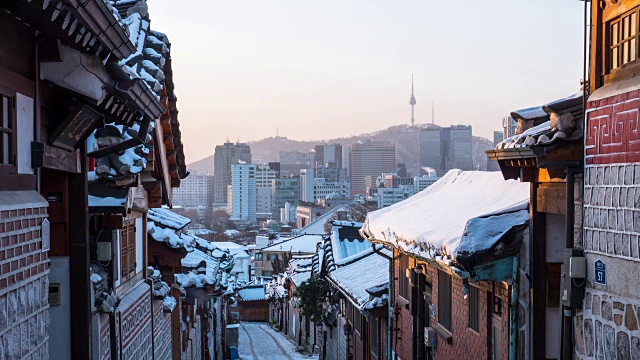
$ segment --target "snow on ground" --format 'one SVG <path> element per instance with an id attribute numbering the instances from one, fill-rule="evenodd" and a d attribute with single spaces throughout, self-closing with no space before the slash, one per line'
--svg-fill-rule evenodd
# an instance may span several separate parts
<path id="1" fill-rule="evenodd" d="M 311 356 L 302 354 L 297 352 L 295 344 L 282 334 L 272 329 L 267 323 L 251 322 L 241 322 L 239 330 L 239 342 L 238 347 L 240 359 L 247 360 L 247 359 L 262 360 L 275 360 L 286 359 L 290 360 L 313 359 L 319 359 L 317 354 Z"/>

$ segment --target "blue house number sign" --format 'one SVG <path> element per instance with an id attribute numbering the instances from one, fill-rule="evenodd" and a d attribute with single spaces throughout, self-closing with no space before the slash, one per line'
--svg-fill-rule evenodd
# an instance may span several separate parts
<path id="1" fill-rule="evenodd" d="M 605 263 L 601 260 L 597 260 L 594 267 L 595 271 L 595 281 L 597 284 L 606 285 L 606 267 Z"/>

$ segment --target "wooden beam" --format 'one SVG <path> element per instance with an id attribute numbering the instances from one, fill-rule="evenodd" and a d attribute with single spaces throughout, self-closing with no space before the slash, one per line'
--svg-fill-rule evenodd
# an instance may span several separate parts
<path id="1" fill-rule="evenodd" d="M 543 187 L 541 186 L 537 194 L 538 211 L 546 213 L 562 214 L 566 214 L 566 191 L 565 186 L 559 187 Z"/>
<path id="2" fill-rule="evenodd" d="M 89 270 L 90 259 L 88 198 L 87 171 L 85 158 L 86 150 L 81 146 L 81 174 L 69 174 L 68 182 L 69 186 L 69 228 L 70 250 L 70 286 L 74 294 L 71 298 L 71 339 L 72 359 L 91 359 L 92 334 L 91 311 L 91 304 Z"/>
<path id="3" fill-rule="evenodd" d="M 530 299 L 532 299 L 532 314 L 531 318 L 536 320 L 531 322 L 532 326 L 532 343 L 537 345 L 532 347 L 532 359 L 544 359 L 546 355 L 545 352 L 546 322 L 545 323 L 546 294 L 546 218 L 544 213 L 538 212 L 538 196 L 539 184 L 532 182 L 530 197 L 530 216 L 532 223 L 532 229 L 530 241 L 530 245 L 532 262 L 531 266 L 533 283 L 532 293 L 530 293 Z"/>

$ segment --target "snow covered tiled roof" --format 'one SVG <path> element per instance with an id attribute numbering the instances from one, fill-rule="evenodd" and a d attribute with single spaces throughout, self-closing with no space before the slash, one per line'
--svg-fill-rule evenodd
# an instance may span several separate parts
<path id="1" fill-rule="evenodd" d="M 470 220 L 477 218 L 489 218 L 507 213 L 515 213 L 528 208 L 530 191 L 528 183 L 523 183 L 513 180 L 505 180 L 500 172 L 485 172 L 452 170 L 428 188 L 408 199 L 386 208 L 369 213 L 361 233 L 370 240 L 401 248 L 403 250 L 426 259 L 435 259 L 446 263 L 455 257 L 459 248 L 466 248 L 460 242 L 473 242 L 475 251 L 491 248 L 497 239 L 493 237 L 485 238 L 486 233 L 476 228 L 476 233 L 483 236 L 476 237 L 465 232 Z M 492 226 L 488 231 L 498 234 L 502 234 L 513 227 L 513 222 L 483 221 L 480 223 Z"/>
<path id="2" fill-rule="evenodd" d="M 370 295 L 367 289 L 384 285 L 389 283 L 389 260 L 381 255 L 372 253 L 367 256 L 363 257 L 358 260 L 336 269 L 327 275 L 328 279 L 334 284 L 347 296 L 351 299 L 355 306 L 361 309 L 365 308 L 370 299 Z M 388 257 L 392 254 L 389 250 L 382 250 Z M 383 302 L 375 306 L 382 306 Z"/>
<path id="3" fill-rule="evenodd" d="M 252 301 L 265 300 L 265 285 L 249 285 L 241 289 L 237 292 L 239 299 L 239 301 Z"/>
<path id="4" fill-rule="evenodd" d="M 148 219 L 162 226 L 178 230 L 182 229 L 189 224 L 191 220 L 168 209 L 160 208 L 150 208 L 147 213 Z"/>
<path id="5" fill-rule="evenodd" d="M 303 235 L 295 237 L 281 243 L 264 248 L 262 251 L 267 252 L 282 252 L 301 253 L 314 254 L 316 251 L 317 244 L 322 241 L 322 235 L 312 235 Z"/>
<path id="6" fill-rule="evenodd" d="M 301 271 L 297 272 L 294 272 L 290 277 L 292 281 L 295 286 L 299 286 L 304 282 L 308 280 L 311 276 L 311 271 Z"/>
<path id="7" fill-rule="evenodd" d="M 193 250 L 196 245 L 195 237 L 187 234 L 178 234 L 175 229 L 163 227 L 152 221 L 147 221 L 147 233 L 155 241 L 164 243 L 168 246 L 175 249 L 184 249 L 189 252 Z"/>

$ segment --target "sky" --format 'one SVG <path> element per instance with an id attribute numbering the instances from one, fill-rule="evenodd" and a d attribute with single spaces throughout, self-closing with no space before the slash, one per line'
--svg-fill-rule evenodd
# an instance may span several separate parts
<path id="1" fill-rule="evenodd" d="M 320 140 L 381 130 L 394 125 L 410 123 L 411 113 L 409 103 L 412 73 L 414 74 L 417 124 L 431 122 L 432 101 L 435 105 L 435 122 L 440 125 L 471 124 L 474 134 L 492 139 L 493 130 L 501 130 L 501 119 L 514 110 L 543 104 L 579 91 L 582 74 L 583 32 L 583 2 L 576 0 L 439 1 L 409 0 L 247 0 L 243 1 L 213 0 L 190 0 L 186 1 L 148 0 L 151 28 L 166 33 L 172 43 L 171 52 L 181 128 L 187 164 L 213 154 L 214 146 L 227 140 L 246 142 L 274 136 L 278 127 L 280 136 L 298 140 Z"/>

